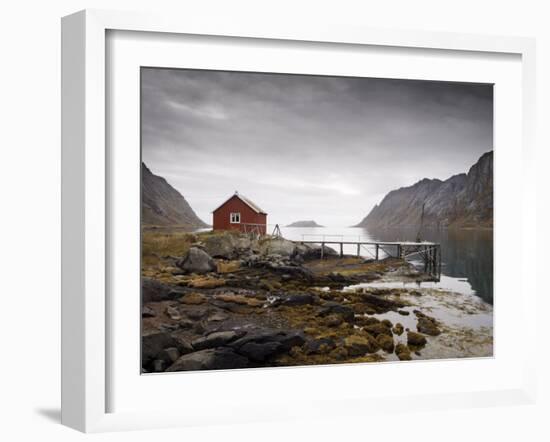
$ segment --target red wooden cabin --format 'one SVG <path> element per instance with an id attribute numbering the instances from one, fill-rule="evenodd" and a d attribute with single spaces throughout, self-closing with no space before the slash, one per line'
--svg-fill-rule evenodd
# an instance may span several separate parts
<path id="1" fill-rule="evenodd" d="M 267 213 L 260 208 L 254 203 L 236 192 L 230 198 L 213 211 L 213 230 L 238 230 L 242 232 L 251 232 L 265 235 L 267 226 Z"/>

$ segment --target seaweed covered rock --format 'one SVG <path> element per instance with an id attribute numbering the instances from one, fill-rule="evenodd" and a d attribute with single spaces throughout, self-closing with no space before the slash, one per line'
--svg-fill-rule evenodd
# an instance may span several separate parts
<path id="1" fill-rule="evenodd" d="M 393 333 L 399 336 L 400 336 L 403 334 L 404 330 L 404 328 L 402 324 L 400 323 L 396 323 L 392 329 Z"/>
<path id="2" fill-rule="evenodd" d="M 395 352 L 399 360 L 412 360 L 411 352 L 407 345 L 400 343 L 398 343 L 395 348 Z"/>
<path id="3" fill-rule="evenodd" d="M 417 328 L 418 331 L 426 335 L 435 336 L 440 335 L 441 331 L 438 326 L 438 322 L 433 318 L 415 309 L 415 313 L 418 319 Z"/>
<path id="4" fill-rule="evenodd" d="M 319 311 L 319 316 L 324 317 L 330 315 L 336 314 L 341 316 L 344 321 L 349 322 L 353 322 L 355 317 L 355 311 L 350 307 L 345 306 L 336 302 L 328 301 L 323 306 Z"/>
<path id="5" fill-rule="evenodd" d="M 317 339 L 314 339 L 307 341 L 304 347 L 305 354 L 326 354 L 330 352 L 335 349 L 336 345 L 333 339 L 329 338 L 321 338 Z"/>
<path id="6" fill-rule="evenodd" d="M 392 333 L 391 328 L 386 324 L 381 322 L 375 324 L 364 326 L 364 330 L 371 334 L 375 336 L 377 336 L 381 334 L 384 334 L 390 337 L 392 337 Z"/>
<path id="7" fill-rule="evenodd" d="M 228 344 L 232 348 L 238 353 L 243 355 L 252 360 L 262 362 L 269 358 L 288 351 L 293 347 L 300 347 L 306 342 L 302 332 L 290 330 L 264 329 L 258 330 L 248 331 L 246 335 Z"/>
<path id="8" fill-rule="evenodd" d="M 407 336 L 407 343 L 410 345 L 417 346 L 421 346 L 426 345 L 427 341 L 424 335 L 423 334 L 411 331 L 408 331 Z"/>
<path id="9" fill-rule="evenodd" d="M 389 353 L 393 353 L 394 349 L 394 343 L 393 338 L 389 336 L 386 334 L 379 334 L 376 338 L 376 340 L 378 344 L 385 352 Z"/>
<path id="10" fill-rule="evenodd" d="M 344 339 L 344 346 L 350 356 L 362 356 L 368 353 L 373 353 L 379 350 L 379 346 L 377 342 L 372 336 L 366 334 L 364 335 L 353 335 L 349 336 Z"/>

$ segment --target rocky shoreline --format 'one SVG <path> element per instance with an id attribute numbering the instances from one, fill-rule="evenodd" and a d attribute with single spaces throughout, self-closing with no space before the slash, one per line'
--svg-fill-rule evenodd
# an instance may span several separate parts
<path id="1" fill-rule="evenodd" d="M 421 289 L 370 287 L 369 283 L 380 281 L 421 281 L 425 277 L 403 260 L 393 259 L 374 261 L 350 256 L 339 257 L 334 250 L 325 247 L 321 261 L 321 246 L 301 245 L 279 238 L 264 237 L 256 239 L 237 233 L 179 233 L 175 236 L 148 232 L 144 239 L 142 266 L 142 372 L 160 372 L 385 361 L 420 359 L 433 356 L 432 346 L 445 357 L 457 357 L 473 355 L 460 349 L 477 334 L 470 329 L 458 332 L 456 327 L 443 323 L 431 310 L 438 312 L 432 298 L 452 300 L 448 293 L 434 293 Z M 486 347 L 479 350 L 481 357 L 492 351 L 492 327 L 490 333 L 480 334 Z M 468 334 L 462 341 L 459 334 L 463 332 Z"/>

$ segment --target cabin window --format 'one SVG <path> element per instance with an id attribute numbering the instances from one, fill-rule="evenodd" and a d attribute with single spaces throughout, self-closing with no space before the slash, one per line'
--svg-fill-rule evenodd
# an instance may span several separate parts
<path id="1" fill-rule="evenodd" d="M 236 223 L 240 223 L 240 213 L 230 213 L 230 223 L 234 224 Z"/>

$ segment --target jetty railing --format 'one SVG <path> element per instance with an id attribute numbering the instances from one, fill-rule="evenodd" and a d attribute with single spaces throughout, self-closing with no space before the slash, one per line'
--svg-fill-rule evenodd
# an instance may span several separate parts
<path id="1" fill-rule="evenodd" d="M 325 256 L 325 246 L 332 245 L 339 246 L 339 253 L 340 257 L 344 257 L 344 246 L 355 246 L 357 257 L 360 257 L 362 250 L 366 252 L 377 261 L 381 259 L 381 251 L 387 256 L 406 260 L 414 257 L 418 257 L 424 265 L 424 271 L 438 278 L 440 277 L 442 261 L 441 258 L 441 245 L 438 243 L 423 241 L 418 242 L 404 241 L 376 241 L 368 240 L 364 241 L 359 238 L 358 240 L 349 240 L 344 238 L 344 235 L 319 235 L 323 237 L 319 239 L 305 239 L 306 233 L 301 241 L 294 241 L 295 243 L 308 244 L 317 244 L 321 245 L 320 256 L 322 260 Z M 337 236 L 341 239 L 332 239 Z"/>

